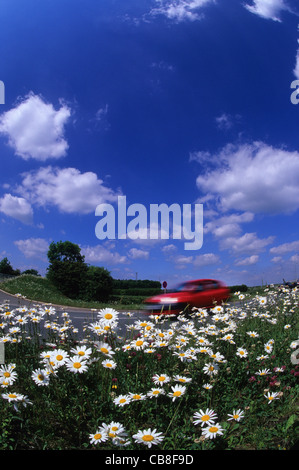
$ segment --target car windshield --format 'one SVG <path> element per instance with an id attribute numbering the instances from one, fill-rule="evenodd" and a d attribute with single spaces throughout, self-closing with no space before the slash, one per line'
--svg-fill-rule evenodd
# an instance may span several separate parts
<path id="1" fill-rule="evenodd" d="M 198 284 L 186 283 L 182 283 L 184 284 L 179 285 L 177 289 L 175 289 L 179 292 L 183 292 L 198 291 L 202 290 L 202 285 Z"/>

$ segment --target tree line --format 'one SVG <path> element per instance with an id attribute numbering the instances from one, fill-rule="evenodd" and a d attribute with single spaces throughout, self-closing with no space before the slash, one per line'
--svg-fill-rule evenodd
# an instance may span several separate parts
<path id="1" fill-rule="evenodd" d="M 46 277 L 61 293 L 70 298 L 88 301 L 96 301 L 107 302 L 116 291 L 125 290 L 133 296 L 133 288 L 139 295 L 142 290 L 151 289 L 161 290 L 161 285 L 159 281 L 143 280 L 127 280 L 113 279 L 110 272 L 105 268 L 87 264 L 79 246 L 69 241 L 60 241 L 50 243 L 47 255 L 49 261 L 49 265 L 47 269 Z M 37 271 L 33 269 L 27 270 L 22 272 L 18 269 L 14 270 L 7 258 L 4 258 L 0 263 L 0 274 L 14 276 L 22 274 L 27 274 L 40 275 Z"/>

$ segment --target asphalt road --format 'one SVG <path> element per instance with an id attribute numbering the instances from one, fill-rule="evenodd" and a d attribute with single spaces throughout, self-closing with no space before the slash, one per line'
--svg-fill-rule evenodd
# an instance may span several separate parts
<path id="1" fill-rule="evenodd" d="M 92 310 L 80 307 L 68 307 L 51 304 L 59 314 L 66 311 L 70 316 L 73 326 L 79 330 L 79 332 L 83 330 L 83 326 L 86 322 L 89 323 L 97 320 L 96 312 L 92 312 Z M 17 297 L 0 290 L 0 305 L 1 305 L 8 301 L 11 310 L 22 306 L 32 307 L 36 305 L 50 305 L 43 302 L 40 302 Z M 125 311 L 119 311 L 118 324 L 120 334 L 124 334 L 126 330 L 126 325 L 132 324 L 139 319 L 145 318 L 143 311 L 133 310 L 127 310 Z M 129 317 L 126 312 L 131 312 Z"/>

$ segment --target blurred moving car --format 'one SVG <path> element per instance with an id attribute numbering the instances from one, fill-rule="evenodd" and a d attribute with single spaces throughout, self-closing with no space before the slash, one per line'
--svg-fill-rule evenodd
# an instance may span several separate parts
<path id="1" fill-rule="evenodd" d="M 230 296 L 230 290 L 222 281 L 211 279 L 200 279 L 186 282 L 182 284 L 176 289 L 168 293 L 153 296 L 144 301 L 145 311 L 146 314 L 154 314 L 158 315 L 163 314 L 178 314 L 181 312 L 191 311 L 192 307 L 201 308 L 212 308 L 228 300 Z"/>

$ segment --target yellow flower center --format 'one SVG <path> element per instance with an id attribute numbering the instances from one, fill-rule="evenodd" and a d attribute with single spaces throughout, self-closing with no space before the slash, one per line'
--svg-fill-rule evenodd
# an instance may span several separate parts
<path id="1" fill-rule="evenodd" d="M 240 415 L 237 414 L 233 415 L 234 420 L 235 419 L 238 419 L 240 417 L 238 416 Z"/>
<path id="2" fill-rule="evenodd" d="M 100 351 L 106 354 L 108 353 L 108 350 L 104 347 L 103 347 L 99 350 L 102 350 Z"/>
<path id="3" fill-rule="evenodd" d="M 154 438 L 152 435 L 148 434 L 147 435 L 143 435 L 142 438 L 143 441 L 149 442 L 153 440 Z"/>
<path id="4" fill-rule="evenodd" d="M 105 313 L 105 319 L 109 320 L 113 318 L 113 315 L 111 313 L 107 313 L 106 315 Z"/>
<path id="5" fill-rule="evenodd" d="M 144 343 L 143 342 L 142 340 L 138 340 L 137 342 L 136 340 L 136 346 L 140 346 Z"/>
<path id="6" fill-rule="evenodd" d="M 60 361 L 63 359 L 63 356 L 61 355 L 57 355 L 56 358 L 59 362 Z"/>
<path id="7" fill-rule="evenodd" d="M 102 434 L 98 433 L 94 435 L 94 439 L 97 440 L 101 439 L 102 438 Z"/>
<path id="8" fill-rule="evenodd" d="M 160 376 L 158 380 L 162 382 L 163 381 L 165 380 L 165 376 L 161 376 L 161 378 Z"/>
<path id="9" fill-rule="evenodd" d="M 210 418 L 210 416 L 206 414 L 207 415 L 203 415 L 201 418 L 202 421 L 208 421 Z"/>
<path id="10" fill-rule="evenodd" d="M 79 362 L 75 362 L 73 365 L 74 368 L 79 369 L 81 368 L 82 364 Z"/>
<path id="11" fill-rule="evenodd" d="M 5 372 L 4 375 L 7 379 L 8 376 L 9 378 L 11 374 L 9 372 Z"/>
<path id="12" fill-rule="evenodd" d="M 16 398 L 16 395 L 12 393 L 11 392 L 8 396 L 10 397 L 8 398 Z"/>
<path id="13" fill-rule="evenodd" d="M 141 398 L 142 397 L 138 394 L 134 394 L 136 395 L 133 395 L 133 399 L 136 399 L 137 400 Z"/>
<path id="14" fill-rule="evenodd" d="M 173 394 L 173 396 L 177 396 L 176 397 L 180 396 L 182 392 L 180 391 L 175 391 Z"/>
<path id="15" fill-rule="evenodd" d="M 122 398 L 121 400 L 120 398 L 120 403 L 125 403 L 126 401 L 126 399 Z"/>
<path id="16" fill-rule="evenodd" d="M 214 433 L 218 431 L 218 427 L 214 426 L 213 426 L 209 428 L 209 431 L 212 433 Z"/>
<path id="17" fill-rule="evenodd" d="M 118 429 L 118 427 L 116 426 L 112 426 L 111 429 L 113 431 L 117 431 Z"/>

